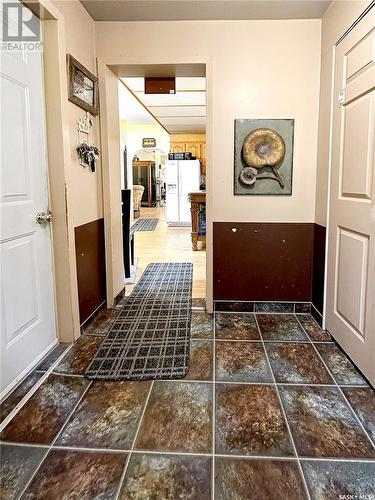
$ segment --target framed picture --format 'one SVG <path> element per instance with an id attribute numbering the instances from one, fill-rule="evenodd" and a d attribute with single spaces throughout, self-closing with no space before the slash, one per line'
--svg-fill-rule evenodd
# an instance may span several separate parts
<path id="1" fill-rule="evenodd" d="M 234 125 L 234 195 L 275 195 L 288 196 L 292 195 L 294 124 L 294 119 L 236 119 Z"/>
<path id="2" fill-rule="evenodd" d="M 98 92 L 98 78 L 88 70 L 72 56 L 68 53 L 67 57 L 68 75 L 68 99 L 75 104 L 94 115 L 98 115 L 99 111 Z"/>
<path id="3" fill-rule="evenodd" d="M 142 141 L 142 147 L 145 148 L 155 148 L 156 146 L 156 139 L 154 138 L 143 138 Z"/>

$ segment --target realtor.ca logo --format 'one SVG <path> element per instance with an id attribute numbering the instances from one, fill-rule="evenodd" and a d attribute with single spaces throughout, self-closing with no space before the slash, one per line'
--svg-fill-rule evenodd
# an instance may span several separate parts
<path id="1" fill-rule="evenodd" d="M 3 50 L 41 50 L 40 33 L 40 20 L 28 9 L 18 2 L 10 3 L 3 2 L 2 7 L 3 8 L 2 45 Z"/>

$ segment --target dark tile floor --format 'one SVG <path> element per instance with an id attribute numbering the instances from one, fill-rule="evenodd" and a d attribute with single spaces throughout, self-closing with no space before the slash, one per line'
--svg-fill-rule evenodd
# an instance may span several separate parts
<path id="1" fill-rule="evenodd" d="M 84 336 L 73 346 L 59 345 L 1 406 L 3 417 L 1 439 L 1 499 L 50 499 L 187 499 L 191 500 L 270 499 L 375 499 L 375 393 L 348 358 L 302 307 L 300 315 L 287 312 L 269 314 L 265 304 L 257 313 L 217 312 L 215 318 L 202 311 L 193 312 L 190 370 L 184 380 L 132 382 L 89 382 L 82 375 L 110 324 L 113 313 L 105 312 L 86 328 Z M 35 383 L 42 384 L 14 416 L 12 412 Z"/>

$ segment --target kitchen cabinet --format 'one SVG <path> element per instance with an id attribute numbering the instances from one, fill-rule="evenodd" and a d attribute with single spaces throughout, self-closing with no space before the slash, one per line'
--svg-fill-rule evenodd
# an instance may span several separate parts
<path id="1" fill-rule="evenodd" d="M 176 153 L 189 152 L 200 161 L 201 167 L 201 174 L 206 176 L 206 147 L 205 134 L 171 134 L 171 152 Z"/>
<path id="2" fill-rule="evenodd" d="M 181 153 L 185 152 L 185 144 L 183 143 L 171 143 L 171 152 L 174 153 Z"/>

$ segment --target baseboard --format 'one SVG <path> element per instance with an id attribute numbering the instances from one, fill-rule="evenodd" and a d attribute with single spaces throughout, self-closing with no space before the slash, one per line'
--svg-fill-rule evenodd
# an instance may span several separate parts
<path id="1" fill-rule="evenodd" d="M 311 302 L 291 301 L 243 301 L 221 300 L 216 300 L 214 303 L 214 311 L 231 312 L 257 312 L 287 314 L 308 314 L 311 310 Z"/>
<path id="2" fill-rule="evenodd" d="M 322 327 L 323 323 L 323 316 L 321 312 L 317 309 L 313 303 L 311 305 L 311 314 L 320 326 Z"/>

